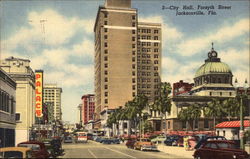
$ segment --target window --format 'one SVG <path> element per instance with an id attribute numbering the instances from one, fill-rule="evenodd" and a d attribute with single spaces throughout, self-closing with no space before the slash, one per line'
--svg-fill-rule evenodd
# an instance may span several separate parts
<path id="1" fill-rule="evenodd" d="M 159 75 L 156 71 L 156 73 L 154 73 L 154 76 L 158 76 Z"/>
<path id="2" fill-rule="evenodd" d="M 108 85 L 105 85 L 104 88 L 107 89 L 108 89 Z"/>
<path id="3" fill-rule="evenodd" d="M 135 34 L 135 30 L 132 30 L 132 34 Z"/>
<path id="4" fill-rule="evenodd" d="M 21 117 L 20 119 L 20 113 L 16 113 L 15 115 L 15 119 L 16 121 L 20 121 Z"/>
<path id="5" fill-rule="evenodd" d="M 195 129 L 198 129 L 199 122 L 200 121 L 196 120 L 195 119 L 194 124 Z"/>
<path id="6" fill-rule="evenodd" d="M 154 52 L 159 52 L 159 49 L 154 49 Z"/>
<path id="7" fill-rule="evenodd" d="M 106 82 L 108 82 L 108 78 L 106 76 L 104 80 Z"/>
<path id="8" fill-rule="evenodd" d="M 107 54 L 108 52 L 107 48 L 106 50 L 105 48 L 104 53 Z"/>
<path id="9" fill-rule="evenodd" d="M 171 124 L 169 120 L 168 123 L 168 129 L 170 129 Z"/>
<path id="10" fill-rule="evenodd" d="M 132 20 L 135 20 L 136 18 L 136 16 L 134 15 L 132 15 Z"/>
<path id="11" fill-rule="evenodd" d="M 210 96 L 212 96 L 212 92 L 209 92 Z"/>
<path id="12" fill-rule="evenodd" d="M 158 58 L 160 56 L 156 54 L 155 53 L 154 58 Z"/>
<path id="13" fill-rule="evenodd" d="M 104 58 L 104 61 L 108 61 L 108 57 L 106 55 Z"/>
<path id="14" fill-rule="evenodd" d="M 159 43 L 154 43 L 155 48 L 156 47 L 159 46 Z"/>
<path id="15" fill-rule="evenodd" d="M 186 127 L 187 129 L 186 124 L 187 126 L 186 121 L 182 121 L 182 129 L 186 129 Z"/>
<path id="16" fill-rule="evenodd" d="M 142 29 L 142 33 L 146 33 L 146 29 Z"/>
<path id="17" fill-rule="evenodd" d="M 155 65 L 154 70 L 158 70 L 158 67 L 156 66 Z"/>
<path id="18" fill-rule="evenodd" d="M 158 60 L 156 60 L 155 59 L 154 64 L 158 64 Z"/>
<path id="19" fill-rule="evenodd" d="M 104 39 L 107 39 L 108 37 L 108 35 L 104 35 Z"/>
<path id="20" fill-rule="evenodd" d="M 108 45 L 106 41 L 104 44 L 104 47 L 107 47 Z"/>
<path id="21" fill-rule="evenodd" d="M 108 64 L 106 62 L 104 65 L 105 68 L 108 68 Z"/>
<path id="22" fill-rule="evenodd" d="M 135 78 L 132 78 L 132 83 L 135 83 Z"/>
<path id="23" fill-rule="evenodd" d="M 132 55 L 135 55 L 135 51 L 132 51 Z"/>
<path id="24" fill-rule="evenodd" d="M 108 29 L 106 28 L 104 28 L 104 32 L 108 32 Z"/>
<path id="25" fill-rule="evenodd" d="M 158 36 L 154 36 L 154 40 L 158 40 Z"/>
<path id="26" fill-rule="evenodd" d="M 134 86 L 133 84 L 132 89 L 135 90 L 136 88 L 135 84 Z"/>
<path id="27" fill-rule="evenodd" d="M 132 25 L 132 27 L 135 27 L 135 22 L 133 22 Z"/>
<path id="28" fill-rule="evenodd" d="M 135 37 L 132 37 L 132 41 L 135 41 Z"/>
<path id="29" fill-rule="evenodd" d="M 147 36 L 147 39 L 150 40 L 151 38 L 151 36 Z"/>
<path id="30" fill-rule="evenodd" d="M 104 13 L 104 17 L 107 18 L 108 16 L 108 14 L 106 13 Z"/>
<path id="31" fill-rule="evenodd" d="M 135 57 L 132 57 L 132 62 L 135 62 Z"/>
<path id="32" fill-rule="evenodd" d="M 133 91 L 132 96 L 135 97 L 135 92 L 134 93 Z"/>
<path id="33" fill-rule="evenodd" d="M 133 70 L 132 75 L 135 76 L 135 71 L 134 72 Z"/>
<path id="34" fill-rule="evenodd" d="M 135 69 L 135 64 L 134 65 L 133 63 L 132 68 Z"/>
<path id="35" fill-rule="evenodd" d="M 108 99 L 105 99 L 105 104 L 108 104 Z"/>
<path id="36" fill-rule="evenodd" d="M 147 33 L 151 33 L 151 30 L 149 29 L 147 29 Z"/>
<path id="37" fill-rule="evenodd" d="M 107 25 L 109 23 L 106 21 L 104 21 L 104 25 Z"/>
<path id="38" fill-rule="evenodd" d="M 208 120 L 204 120 L 204 128 L 207 129 L 209 128 L 209 121 Z"/>
<path id="39" fill-rule="evenodd" d="M 158 30 L 154 30 L 154 32 L 156 35 L 159 31 Z"/>
<path id="40" fill-rule="evenodd" d="M 132 44 L 132 48 L 135 48 L 135 44 Z"/>

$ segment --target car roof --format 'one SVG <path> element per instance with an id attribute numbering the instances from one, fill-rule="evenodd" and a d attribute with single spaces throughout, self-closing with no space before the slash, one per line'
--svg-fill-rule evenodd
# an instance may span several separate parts
<path id="1" fill-rule="evenodd" d="M 19 151 L 24 152 L 29 151 L 32 149 L 25 147 L 3 147 L 5 148 L 0 148 L 0 152 L 13 151 Z"/>

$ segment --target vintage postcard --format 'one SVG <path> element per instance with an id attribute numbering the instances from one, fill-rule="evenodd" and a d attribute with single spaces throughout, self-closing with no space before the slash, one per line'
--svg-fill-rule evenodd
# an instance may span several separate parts
<path id="1" fill-rule="evenodd" d="M 36 144 L 42 155 L 32 153 L 33 157 L 100 158 L 216 158 L 217 152 L 208 152 L 206 145 L 210 147 L 213 143 L 218 151 L 223 145 L 230 147 L 230 153 L 223 149 L 226 158 L 235 158 L 239 155 L 247 157 L 250 150 L 250 96 L 249 83 L 250 77 L 249 32 L 250 4 L 249 0 L 64 0 L 0 0 L 0 157 L 26 157 L 20 152 L 31 152 Z M 209 136 L 213 140 L 217 140 L 219 136 L 227 141 L 197 143 Z M 29 147 L 26 149 L 8 150 L 3 147 Z M 51 145 L 46 148 L 42 148 L 46 141 Z M 232 144 L 236 145 L 241 151 L 235 150 Z"/>

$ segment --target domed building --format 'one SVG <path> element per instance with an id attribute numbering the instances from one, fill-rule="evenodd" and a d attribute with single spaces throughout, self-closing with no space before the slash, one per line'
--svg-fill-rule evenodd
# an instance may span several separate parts
<path id="1" fill-rule="evenodd" d="M 218 58 L 218 53 L 214 50 L 213 46 L 210 52 L 208 52 L 208 57 L 203 65 L 199 67 L 195 74 L 194 81 L 194 86 L 190 93 L 194 95 L 205 96 L 215 96 L 230 97 L 235 96 L 235 93 L 234 88 L 232 83 L 232 79 L 233 75 L 231 70 L 229 66 L 225 63 L 221 62 L 220 58 Z"/>
<path id="2" fill-rule="evenodd" d="M 172 97 L 172 103 L 171 112 L 167 116 L 165 130 L 167 133 L 189 131 L 210 131 L 214 129 L 213 121 L 211 118 L 202 116 L 197 120 L 192 123 L 186 124 L 189 122 L 179 120 L 178 115 L 181 110 L 193 105 L 193 104 L 197 104 L 203 106 L 209 102 L 214 98 L 222 100 L 235 97 L 235 88 L 233 87 L 232 80 L 233 75 L 231 69 L 226 63 L 222 62 L 220 58 L 218 58 L 218 53 L 214 49 L 212 45 L 211 51 L 208 52 L 208 57 L 205 61 L 205 63 L 198 68 L 195 74 L 194 79 L 194 85 L 192 89 L 187 93 L 182 94 L 178 95 Z"/>

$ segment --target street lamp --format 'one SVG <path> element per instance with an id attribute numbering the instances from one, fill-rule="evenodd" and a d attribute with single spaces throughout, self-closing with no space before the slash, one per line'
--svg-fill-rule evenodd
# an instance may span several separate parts
<path id="1" fill-rule="evenodd" d="M 240 97 L 240 148 L 244 150 L 244 121 L 243 106 L 243 96 L 247 94 L 247 90 L 248 86 L 247 80 L 245 80 L 244 86 L 243 84 L 243 90 L 238 88 L 242 88 L 242 87 L 236 87 L 238 86 L 238 82 L 236 78 L 235 82 L 236 92 L 237 94 L 239 91 Z"/>
<path id="2" fill-rule="evenodd" d="M 139 136 L 141 142 L 141 118 L 139 113 L 137 113 L 137 117 L 139 120 Z"/>

